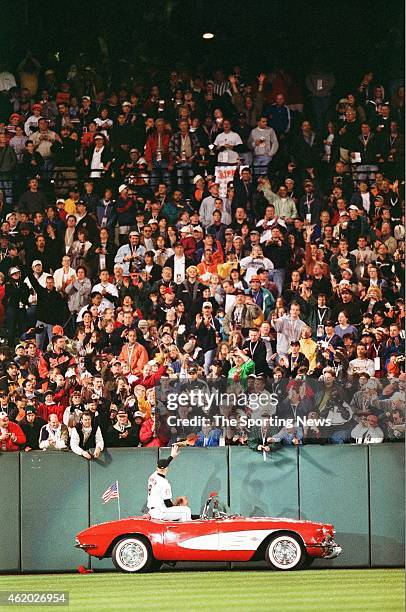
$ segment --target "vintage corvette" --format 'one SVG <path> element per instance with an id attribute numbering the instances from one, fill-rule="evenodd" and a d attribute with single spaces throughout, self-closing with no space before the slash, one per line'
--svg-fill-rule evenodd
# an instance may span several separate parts
<path id="1" fill-rule="evenodd" d="M 289 570 L 307 568 L 315 558 L 331 559 L 341 554 L 341 547 L 334 542 L 334 529 L 332 525 L 309 521 L 280 518 L 256 517 L 242 517 L 232 513 L 213 492 L 206 502 L 199 518 L 186 522 L 156 520 L 147 517 L 132 517 L 91 526 L 77 535 L 75 546 L 100 559 L 111 557 L 116 568 L 121 571 L 133 573 L 158 570 L 164 562 L 173 563 L 179 561 L 243 561 L 266 560 L 274 570 Z"/>

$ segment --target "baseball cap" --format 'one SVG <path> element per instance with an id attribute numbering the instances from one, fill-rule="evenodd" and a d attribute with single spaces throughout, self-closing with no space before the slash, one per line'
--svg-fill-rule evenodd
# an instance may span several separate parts
<path id="1" fill-rule="evenodd" d="M 91 101 L 91 98 L 89 96 L 85 95 L 80 99 L 85 100 Z"/>
<path id="2" fill-rule="evenodd" d="M 144 418 L 144 416 L 142 412 L 138 411 L 136 411 L 137 412 L 134 412 L 133 416 L 134 420 L 136 418 Z"/>
<path id="3" fill-rule="evenodd" d="M 339 214 L 340 217 L 344 216 L 348 216 L 348 211 L 346 210 L 342 210 Z"/>
<path id="4" fill-rule="evenodd" d="M 121 194 L 123 190 L 127 189 L 127 185 L 123 184 L 121 184 L 118 189 L 118 192 Z"/>
<path id="5" fill-rule="evenodd" d="M 9 416 L 8 415 L 6 412 L 2 411 L 1 413 L 0 411 L 0 418 L 4 418 Z"/>
<path id="6" fill-rule="evenodd" d="M 128 101 L 124 101 L 122 104 L 122 106 L 130 106 L 131 108 L 131 103 Z"/>
<path id="7" fill-rule="evenodd" d="M 20 272 L 20 269 L 17 267 L 11 267 L 9 271 L 9 275 L 11 276 L 15 274 Z"/>
<path id="8" fill-rule="evenodd" d="M 117 412 L 118 415 L 127 415 L 127 411 L 123 408 L 119 408 Z"/>
<path id="9" fill-rule="evenodd" d="M 212 306 L 211 302 L 209 302 L 207 301 L 203 303 L 202 308 L 210 308 L 208 307 L 212 308 Z"/>
<path id="10" fill-rule="evenodd" d="M 245 295 L 245 291 L 242 289 L 237 288 L 234 294 L 235 295 Z"/>
<path id="11" fill-rule="evenodd" d="M 169 294 L 173 295 L 174 293 L 174 291 L 169 287 L 168 287 L 164 290 L 164 294 Z"/>
<path id="12" fill-rule="evenodd" d="M 38 103 L 36 103 L 32 105 L 32 110 L 42 110 L 42 105 Z"/>
<path id="13" fill-rule="evenodd" d="M 201 232 L 203 232 L 203 228 L 199 225 L 197 225 L 193 227 L 193 231 L 196 232 L 196 231 Z"/>
<path id="14" fill-rule="evenodd" d="M 193 180 L 193 184 L 198 184 L 196 183 L 200 180 L 204 180 L 202 176 L 200 175 L 196 175 Z"/>
<path id="15" fill-rule="evenodd" d="M 213 181 L 211 181 L 208 186 L 209 190 L 210 189 L 214 186 L 218 185 L 219 184 Z"/>
<path id="16" fill-rule="evenodd" d="M 160 469 L 164 469 L 168 467 L 170 463 L 169 458 L 167 459 L 159 459 L 157 462 L 157 467 Z"/>
<path id="17" fill-rule="evenodd" d="M 180 233 L 189 233 L 190 231 L 190 227 L 188 226 L 183 226 L 180 230 L 179 229 Z"/>
<path id="18" fill-rule="evenodd" d="M 158 221 L 157 220 L 152 218 L 152 220 L 151 218 L 148 222 L 148 225 L 157 224 L 158 224 Z"/>
<path id="19" fill-rule="evenodd" d="M 36 408 L 32 405 L 28 405 L 25 410 L 26 415 L 29 414 L 36 414 Z"/>
<path id="20" fill-rule="evenodd" d="M 359 211 L 359 208 L 355 205 L 353 204 L 349 206 L 349 210 L 354 210 Z"/>
<path id="21" fill-rule="evenodd" d="M 253 275 L 250 280 L 250 282 L 256 281 L 260 282 L 261 280 L 259 276 L 257 275 Z"/>
<path id="22" fill-rule="evenodd" d="M 40 260 L 35 260 L 32 262 L 32 266 L 31 267 L 33 268 L 38 265 L 42 265 L 42 261 Z"/>

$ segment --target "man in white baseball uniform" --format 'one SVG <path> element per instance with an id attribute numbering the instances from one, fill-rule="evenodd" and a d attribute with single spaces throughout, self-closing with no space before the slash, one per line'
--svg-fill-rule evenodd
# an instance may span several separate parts
<path id="1" fill-rule="evenodd" d="M 163 520 L 176 521 L 191 521 L 191 509 L 186 505 L 174 505 L 172 498 L 172 493 L 171 486 L 166 477 L 170 463 L 174 459 L 179 455 L 179 448 L 176 444 L 172 446 L 171 455 L 168 459 L 159 459 L 157 463 L 157 470 L 148 478 L 148 496 L 147 503 L 149 514 L 151 518 Z"/>

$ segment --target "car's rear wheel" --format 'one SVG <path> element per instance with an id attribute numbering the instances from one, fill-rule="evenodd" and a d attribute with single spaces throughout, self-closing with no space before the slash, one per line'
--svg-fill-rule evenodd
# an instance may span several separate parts
<path id="1" fill-rule="evenodd" d="M 153 565 L 154 559 L 149 541 L 139 536 L 132 536 L 121 539 L 114 547 L 112 553 L 112 559 L 116 568 L 121 571 L 131 573 L 142 573 L 151 570 Z"/>
<path id="2" fill-rule="evenodd" d="M 300 569 L 303 565 L 306 554 L 299 539 L 295 534 L 287 533 L 278 533 L 269 542 L 266 551 L 265 558 L 269 565 L 275 570 L 284 571 L 296 569 Z"/>

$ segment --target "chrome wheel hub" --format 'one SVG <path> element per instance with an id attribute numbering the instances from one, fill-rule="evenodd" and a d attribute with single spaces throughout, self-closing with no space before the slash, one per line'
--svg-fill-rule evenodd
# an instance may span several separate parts
<path id="1" fill-rule="evenodd" d="M 276 562 L 282 565 L 289 565 L 295 561 L 297 557 L 297 548 L 294 543 L 288 540 L 282 540 L 275 544 L 273 551 L 273 555 Z"/>
<path id="2" fill-rule="evenodd" d="M 143 565 L 145 560 L 145 551 L 141 545 L 133 542 L 126 544 L 121 548 L 120 554 L 120 558 L 123 564 L 128 567 L 135 568 Z"/>

